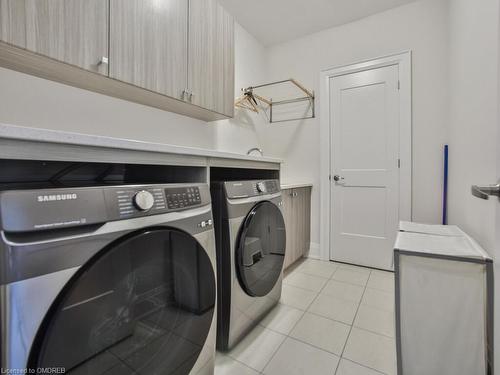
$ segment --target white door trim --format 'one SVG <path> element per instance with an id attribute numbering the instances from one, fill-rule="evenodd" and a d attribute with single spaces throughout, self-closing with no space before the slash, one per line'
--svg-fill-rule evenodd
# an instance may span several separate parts
<path id="1" fill-rule="evenodd" d="M 367 70 L 394 65 L 398 65 L 399 69 L 400 91 L 400 138 L 399 142 L 400 156 L 400 220 L 411 220 L 412 214 L 412 97 L 411 50 L 401 53 L 348 65 L 327 69 L 320 72 L 320 146 L 321 150 L 320 171 L 320 193 L 320 259 L 331 260 L 331 190 L 330 173 L 331 169 L 330 104 L 330 91 L 329 87 L 330 79 L 334 77 Z"/>

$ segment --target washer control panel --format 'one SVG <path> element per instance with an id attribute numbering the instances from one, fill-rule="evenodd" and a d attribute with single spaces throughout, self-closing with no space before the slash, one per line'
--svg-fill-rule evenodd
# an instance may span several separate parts
<path id="1" fill-rule="evenodd" d="M 208 203 L 210 202 L 208 187 L 198 185 L 178 184 L 176 185 L 166 185 L 132 186 L 115 190 L 115 197 L 120 217 L 141 216 L 151 214 L 155 214 L 173 211 L 177 211 Z"/>
<path id="2" fill-rule="evenodd" d="M 173 188 L 169 188 L 165 189 L 166 200 L 168 209 L 176 209 L 195 206 L 202 203 L 199 187 L 191 187 L 187 187 Z"/>
<path id="3" fill-rule="evenodd" d="M 143 217 L 153 215 L 186 210 L 195 206 L 201 206 L 210 204 L 211 198 L 208 185 L 201 183 L 190 183 L 188 184 L 162 184 L 76 187 L 8 190 L 0 191 L 0 229 L 10 232 L 18 232 L 38 230 L 47 230 L 106 222 L 110 221 Z M 208 221 L 201 228 L 212 225 Z"/>
<path id="4" fill-rule="evenodd" d="M 120 218 L 124 218 L 137 217 L 158 214 L 175 211 L 180 211 L 202 205 L 209 204 L 211 200 L 208 185 L 204 184 L 161 184 L 156 185 L 139 185 L 123 186 L 120 188 L 108 188 L 105 192 L 109 210 Z"/>
<path id="5" fill-rule="evenodd" d="M 137 188 L 132 186 L 130 187 L 124 186 L 124 187 L 115 191 L 116 203 L 120 217 L 133 215 L 140 212 L 145 213 L 145 212 L 166 210 L 165 198 L 163 193 L 163 189 L 159 187 L 151 187 Z"/>

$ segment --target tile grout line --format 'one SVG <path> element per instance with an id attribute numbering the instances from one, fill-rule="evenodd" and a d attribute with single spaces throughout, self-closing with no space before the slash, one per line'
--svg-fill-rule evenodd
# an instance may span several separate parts
<path id="1" fill-rule="evenodd" d="M 309 289 L 299 286 L 288 283 L 287 284 L 284 280 L 283 284 L 294 287 L 304 290 L 316 293 L 319 293 L 319 291 Z M 298 272 L 302 275 L 310 276 L 320 278 L 326 280 L 325 286 L 330 279 L 328 278 L 317 276 L 310 275 Z M 321 291 L 323 287 L 321 287 L 320 289 Z"/>
<path id="2" fill-rule="evenodd" d="M 248 365 L 229 355 L 228 356 L 237 362 L 244 365 L 246 367 L 260 374 L 263 374 L 263 372 L 276 353 L 284 342 L 288 336 L 276 331 L 270 329 L 259 324 L 252 329 L 252 330 L 259 326 L 265 330 L 268 330 L 281 336 L 285 336 L 285 338 L 283 341 L 277 348 L 269 360 L 265 364 L 262 371 L 259 370 Z"/>
<path id="3" fill-rule="evenodd" d="M 284 306 L 300 311 L 300 316 L 287 334 L 275 330 L 267 327 L 259 323 L 258 326 L 285 337 L 273 353 L 270 359 L 265 364 L 261 372 L 231 356 L 229 352 L 225 353 L 220 352 L 220 354 L 226 356 L 231 359 L 247 368 L 260 374 L 264 374 L 265 370 L 269 364 L 275 357 L 278 352 L 288 338 L 329 354 L 337 356 L 339 360 L 335 369 L 335 373 L 337 372 L 344 353 L 347 342 L 354 326 L 354 322 L 358 314 L 364 296 L 367 289 L 372 289 L 378 291 L 389 293 L 391 292 L 381 289 L 368 287 L 368 282 L 374 270 L 369 269 L 368 278 L 364 286 L 363 292 L 359 301 L 357 307 L 352 323 L 350 324 L 317 314 L 309 310 L 313 303 L 319 298 L 321 293 L 326 287 L 331 280 L 338 282 L 361 287 L 361 285 L 339 280 L 333 278 L 339 269 L 349 270 L 355 272 L 357 271 L 349 268 L 344 268 L 334 263 L 329 263 L 334 265 L 335 269 L 329 277 L 315 275 L 302 272 L 297 268 L 287 275 L 290 275 L 295 272 L 304 275 L 326 280 L 325 284 L 317 291 L 304 288 L 283 282 L 283 284 L 316 294 L 312 300 L 304 310 L 283 303 Z M 291 334 L 299 323 L 304 317 L 306 313 L 308 313 L 331 321 L 350 326 L 348 335 L 342 349 L 342 353 L 339 355 L 296 338 L 292 337 Z M 346 358 L 345 360 L 375 371 L 382 374 L 379 370 L 373 369 L 370 367 Z M 370 333 L 390 338 L 392 337 L 362 328 L 357 328 Z M 346 299 L 339 298 L 339 300 L 353 302 Z M 325 296 L 336 297 L 325 294 Z"/>
<path id="4" fill-rule="evenodd" d="M 264 366 L 262 372 L 261 370 L 260 374 L 264 374 L 264 371 L 266 368 L 274 358 L 280 349 L 287 339 L 288 338 L 290 337 L 289 334 L 283 335 L 284 334 L 280 334 L 286 337 L 285 338 L 276 349 L 269 360 L 266 362 Z M 290 331 L 291 332 L 302 318 L 306 312 L 301 310 L 303 312 L 301 316 L 297 321 Z"/>
<path id="5" fill-rule="evenodd" d="M 228 354 L 229 352 L 226 353 L 222 352 L 217 352 L 219 353 L 224 356 L 225 356 L 249 369 L 257 373 L 261 373 L 258 370 L 244 363 L 233 357 Z"/>
<path id="6" fill-rule="evenodd" d="M 380 371 L 365 365 L 352 360 L 347 358 L 342 358 L 346 361 L 353 363 L 362 367 L 373 371 L 379 374 L 384 375 L 388 375 L 385 373 Z"/>
<path id="7" fill-rule="evenodd" d="M 351 282 L 335 279 L 330 279 L 330 281 L 335 281 L 335 282 L 347 284 L 352 286 L 365 287 L 365 285 L 358 284 Z"/>
<path id="8" fill-rule="evenodd" d="M 334 375 L 337 373 L 339 366 L 344 354 L 345 349 L 347 345 L 349 339 L 352 332 L 352 329 L 354 325 L 359 309 L 360 306 L 364 296 L 367 286 L 368 283 L 372 273 L 372 270 L 370 270 L 366 284 L 363 290 L 363 292 L 360 300 L 357 307 L 351 326 L 342 350 L 340 357 L 340 359 L 335 370 Z"/>
<path id="9" fill-rule="evenodd" d="M 284 285 L 302 290 L 303 291 L 307 291 L 313 293 L 321 293 L 328 283 L 330 281 L 332 281 L 343 284 L 347 284 L 347 285 L 365 289 L 365 288 L 378 291 L 381 292 L 391 293 L 392 292 L 385 291 L 380 289 L 368 288 L 365 286 L 357 284 L 356 284 L 329 278 L 331 279 L 326 279 L 327 281 L 323 287 L 318 291 L 316 291 L 298 286 L 286 283 L 284 283 Z M 350 302 L 354 302 L 355 301 L 351 300 L 341 297 L 328 294 L 325 293 L 324 295 L 337 299 Z M 295 306 L 287 305 L 288 306 L 294 307 Z"/>
<path id="10" fill-rule="evenodd" d="M 303 310 L 297 309 L 303 312 L 301 316 L 294 325 L 287 335 L 285 335 L 285 338 L 281 344 L 280 344 L 271 357 L 266 363 L 264 367 L 262 372 L 259 373 L 264 375 L 264 371 L 266 368 L 274 358 L 282 346 L 288 338 L 295 339 L 289 335 L 295 328 L 302 319 L 309 308 L 319 296 L 321 291 L 324 289 L 327 284 L 326 282 L 325 285 L 321 288 L 319 292 L 317 292 L 315 297 L 311 302 L 306 308 L 307 309 Z M 336 272 L 336 268 L 332 274 L 332 277 L 335 272 Z M 313 346 L 309 344 L 305 344 L 311 346 Z M 339 363 L 340 361 L 340 356 L 339 358 Z"/>
<path id="11" fill-rule="evenodd" d="M 331 354 L 339 358 L 340 361 L 340 355 L 338 354 L 325 349 L 318 346 L 305 341 L 302 339 L 297 338 L 292 336 L 286 336 L 289 338 L 316 349 L 326 353 Z"/>
<path id="12" fill-rule="evenodd" d="M 306 313 L 312 314 L 339 323 L 350 326 L 349 333 L 344 344 L 342 352 L 340 356 L 308 343 L 295 338 L 288 334 L 287 337 L 319 350 L 335 355 L 339 357 L 339 361 L 335 370 L 335 374 L 338 370 L 340 362 L 343 358 L 348 361 L 381 374 L 386 375 L 386 374 L 378 370 L 352 360 L 343 357 L 343 354 L 352 330 L 354 326 L 354 322 L 357 316 L 359 309 L 362 304 L 363 298 L 367 289 L 375 290 L 381 292 L 390 293 L 392 292 L 382 289 L 368 287 L 368 283 L 374 270 L 369 268 L 363 268 L 369 270 L 368 278 L 364 286 L 334 279 L 333 277 L 339 269 L 350 270 L 354 272 L 358 272 L 350 268 L 346 268 L 336 265 L 337 267 L 328 280 L 328 281 L 332 280 L 338 282 L 356 286 L 363 287 L 363 292 L 360 299 L 357 303 L 357 308 L 352 323 L 350 324 L 317 314 L 308 310 L 326 286 L 328 282 L 322 287 L 305 311 L 300 309 L 303 313 L 301 317 L 290 331 L 290 334 L 300 321 Z M 391 339 L 393 339 L 392 337 L 362 328 L 356 327 L 357 329 Z M 323 294 L 343 301 L 352 302 L 346 299 L 334 297 L 327 294 Z M 320 277 L 316 275 L 310 275 L 306 274 L 304 275 Z M 297 272 L 305 274 L 301 272 L 297 270 Z M 383 311 L 383 309 L 377 309 Z M 266 368 L 267 366 L 269 363 L 266 364 Z M 296 288 L 303 289 L 298 287 Z"/>
<path id="13" fill-rule="evenodd" d="M 329 278 L 327 278 L 328 281 L 321 287 L 319 291 L 313 291 L 299 287 L 290 284 L 286 284 L 287 286 L 291 286 L 299 289 L 308 291 L 312 293 L 316 293 L 316 295 L 314 298 L 307 306 L 304 310 L 298 308 L 294 306 L 283 304 L 285 305 L 302 311 L 307 312 L 310 307 L 318 297 L 320 293 L 321 293 L 333 276 L 333 275 L 337 270 L 338 269 L 337 267 Z"/>
<path id="14" fill-rule="evenodd" d="M 348 326 L 349 326 L 353 325 L 350 323 L 346 323 L 346 322 L 331 318 L 332 317 L 324 316 L 315 312 L 309 311 L 305 311 L 308 313 L 317 317 L 318 317 L 329 320 L 333 322 L 334 322 Z"/>

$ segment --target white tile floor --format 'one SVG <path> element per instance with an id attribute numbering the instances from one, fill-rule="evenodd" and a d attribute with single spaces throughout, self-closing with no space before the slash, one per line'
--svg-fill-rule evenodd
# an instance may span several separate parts
<path id="1" fill-rule="evenodd" d="M 312 374 L 347 375 L 391 375 L 396 373 L 396 363 L 394 329 L 394 278 L 393 273 L 337 263 L 307 259 L 288 273 L 285 277 L 280 304 L 264 318 L 258 326 L 229 353 L 217 353 L 215 375 L 245 374 L 292 375 Z"/>

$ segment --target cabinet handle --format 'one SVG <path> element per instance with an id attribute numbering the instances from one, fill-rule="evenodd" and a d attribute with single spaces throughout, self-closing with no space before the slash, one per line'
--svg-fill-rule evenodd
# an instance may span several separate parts
<path id="1" fill-rule="evenodd" d="M 109 58 L 104 56 L 102 56 L 97 65 L 99 66 L 102 65 L 108 65 L 109 63 Z"/>
<path id="2" fill-rule="evenodd" d="M 194 94 L 193 92 L 188 90 L 189 89 L 185 89 L 182 91 L 181 98 L 183 100 L 187 100 L 191 101 Z"/>

